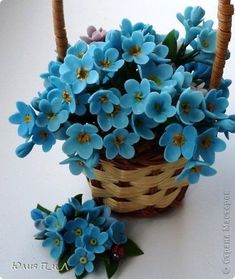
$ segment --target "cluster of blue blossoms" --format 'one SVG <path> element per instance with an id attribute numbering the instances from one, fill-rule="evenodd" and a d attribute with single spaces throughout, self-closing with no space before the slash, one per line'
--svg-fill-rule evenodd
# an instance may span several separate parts
<path id="1" fill-rule="evenodd" d="M 111 212 L 110 208 L 106 206 L 96 206 L 94 200 L 88 200 L 82 204 L 80 195 L 70 199 L 70 200 L 62 206 L 57 206 L 54 212 L 52 212 L 39 205 L 31 211 L 31 216 L 35 223 L 35 227 L 40 231 L 35 236 L 36 239 L 43 240 L 42 247 L 50 247 L 50 253 L 53 258 L 59 261 L 59 271 L 64 272 L 74 268 L 77 278 L 93 271 L 95 262 L 98 258 L 103 259 L 107 258 L 111 264 L 118 263 L 124 256 L 128 256 L 128 249 L 132 249 L 132 257 L 143 253 L 132 241 L 128 240 L 125 231 L 125 224 L 110 216 Z"/>
<path id="2" fill-rule="evenodd" d="M 44 152 L 49 151 L 57 140 L 64 140 L 63 150 L 68 157 L 62 164 L 69 164 L 70 171 L 76 175 L 84 171 L 88 177 L 94 178 L 93 169 L 98 165 L 100 154 L 110 160 L 120 156 L 128 160 L 135 156 L 135 144 L 150 140 L 156 142 L 156 152 L 159 152 L 159 146 L 164 148 L 164 159 L 169 162 L 175 162 L 182 156 L 188 161 L 184 169 L 177 179 L 188 179 L 190 183 L 196 183 L 201 175 L 210 176 L 217 172 L 210 166 L 214 163 L 215 153 L 225 150 L 225 142 L 218 138 L 218 132 L 224 133 L 228 137 L 229 132 L 235 133 L 235 115 L 226 114 L 228 103 L 230 80 L 222 79 L 219 88 L 209 90 L 209 84 L 215 52 L 216 42 L 216 33 L 211 20 L 204 20 L 205 11 L 200 7 L 188 7 L 183 14 L 177 14 L 177 18 L 185 28 L 185 37 L 180 39 L 179 34 L 175 29 L 166 35 L 157 34 L 151 25 L 139 23 L 133 25 L 128 19 L 124 19 L 121 24 L 121 30 L 112 30 L 106 33 L 102 41 L 95 41 L 88 43 L 81 40 L 74 45 L 69 47 L 64 61 L 55 61 L 49 63 L 48 73 L 40 75 L 44 81 L 45 90 L 32 100 L 31 106 L 21 102 L 17 102 L 18 112 L 10 117 L 11 122 L 19 125 L 18 134 L 27 140 L 17 148 L 16 152 L 19 157 L 24 157 L 31 151 L 34 145 L 41 145 Z"/>

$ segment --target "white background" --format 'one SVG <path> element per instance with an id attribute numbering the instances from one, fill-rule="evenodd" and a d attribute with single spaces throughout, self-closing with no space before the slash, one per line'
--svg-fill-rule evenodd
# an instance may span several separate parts
<path id="1" fill-rule="evenodd" d="M 0 126 L 1 130 L 0 147 L 0 269 L 0 276 L 4 279 L 39 279 L 74 278 L 73 271 L 61 276 L 57 272 L 38 269 L 12 269 L 13 263 L 20 262 L 27 265 L 48 262 L 49 268 L 54 263 L 49 256 L 48 250 L 42 248 L 41 243 L 32 239 L 35 232 L 30 216 L 30 211 L 38 202 L 50 208 L 65 201 L 70 197 L 78 193 L 84 193 L 85 200 L 91 196 L 84 176 L 73 177 L 65 166 L 57 164 L 65 158 L 58 144 L 50 153 L 44 154 L 38 147 L 25 159 L 18 159 L 14 153 L 15 147 L 22 142 L 16 133 L 16 127 L 8 123 L 8 116 L 16 111 L 15 100 L 30 101 L 43 86 L 38 74 L 46 71 L 48 61 L 55 59 L 50 0 L 5 0 L 0 5 Z M 235 205 L 235 174 L 234 170 L 235 156 L 235 137 L 232 136 L 226 151 L 217 155 L 215 167 L 219 173 L 210 179 L 202 178 L 198 184 L 190 187 L 182 207 L 163 216 L 150 219 L 138 219 L 126 218 L 129 236 L 138 243 L 145 253 L 143 256 L 126 260 L 115 278 L 178 279 L 227 279 L 235 276 L 235 216 L 231 213 L 231 248 L 232 252 L 230 265 L 232 269 L 229 275 L 224 275 L 221 269 L 225 266 L 222 262 L 223 252 L 223 213 L 224 191 L 230 191 L 233 213 Z M 212 18 L 216 21 L 216 1 L 212 0 L 191 1 L 153 0 L 100 1 L 92 0 L 66 0 L 65 7 L 66 22 L 70 43 L 74 43 L 80 35 L 85 33 L 87 26 L 91 24 L 107 29 L 117 28 L 122 18 L 129 17 L 133 22 L 140 21 L 153 24 L 157 32 L 165 33 L 174 28 L 183 30 L 175 17 L 176 11 L 183 11 L 187 5 L 201 5 L 207 10 L 207 18 Z M 226 67 L 225 77 L 234 79 L 235 57 L 235 36 L 231 45 L 232 55 Z M 231 87 L 230 112 L 235 112 L 235 84 Z M 102 267 L 97 273 L 92 274 L 87 278 L 106 278 Z"/>

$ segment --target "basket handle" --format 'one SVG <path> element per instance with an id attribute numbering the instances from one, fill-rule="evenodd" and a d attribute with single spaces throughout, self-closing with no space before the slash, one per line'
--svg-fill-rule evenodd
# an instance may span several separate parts
<path id="1" fill-rule="evenodd" d="M 222 77 L 226 59 L 227 55 L 228 45 L 231 38 L 232 16 L 234 12 L 234 8 L 231 4 L 231 0 L 218 0 L 218 20 L 219 22 L 218 27 L 217 38 L 215 59 L 213 64 L 211 77 L 210 84 L 210 88 L 218 88 Z M 56 46 L 56 50 L 58 55 L 58 59 L 62 61 L 66 55 L 66 51 L 68 47 L 68 43 L 66 31 L 65 26 L 63 6 L 63 0 L 52 0 L 53 21 Z"/>

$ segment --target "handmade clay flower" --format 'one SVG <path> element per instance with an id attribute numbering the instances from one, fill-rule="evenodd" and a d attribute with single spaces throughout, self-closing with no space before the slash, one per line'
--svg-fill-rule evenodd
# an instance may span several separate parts
<path id="1" fill-rule="evenodd" d="M 17 147 L 15 153 L 16 151 L 16 155 L 20 158 L 23 158 L 29 154 L 33 148 L 34 146 L 34 142 L 30 141 L 28 143 L 28 141 L 22 144 Z"/>
<path id="2" fill-rule="evenodd" d="M 98 72 L 92 68 L 94 63 L 92 58 L 89 54 L 85 54 L 81 60 L 73 55 L 67 55 L 64 61 L 64 64 L 61 65 L 60 70 L 61 77 L 62 81 L 66 82 L 67 83 L 72 84 L 72 89 L 75 95 L 81 92 L 86 88 L 87 84 L 93 84 L 97 82 L 99 78 Z"/>
<path id="3" fill-rule="evenodd" d="M 131 108 L 134 114 L 142 114 L 145 110 L 145 106 L 147 99 L 148 94 L 149 96 L 150 90 L 150 85 L 148 80 L 147 79 L 143 79 L 140 83 L 134 79 L 130 79 L 125 82 L 124 86 L 127 93 L 122 96 L 120 100 L 121 106 L 125 108 Z"/>
<path id="4" fill-rule="evenodd" d="M 84 272 L 85 271 L 89 273 L 93 271 L 94 269 L 93 261 L 95 260 L 95 256 L 93 253 L 89 252 L 87 252 L 84 248 L 80 248 L 80 247 L 76 249 L 74 254 L 68 259 L 68 265 L 75 268 L 75 274 L 78 276 L 82 275 Z"/>
<path id="5" fill-rule="evenodd" d="M 198 45 L 201 50 L 206 53 L 212 54 L 215 53 L 216 45 L 216 31 L 208 29 L 203 29 L 199 35 L 198 38 Z"/>
<path id="6" fill-rule="evenodd" d="M 226 146 L 225 142 L 221 139 L 217 137 L 218 131 L 216 128 L 209 128 L 199 135 L 197 139 L 197 144 L 196 148 L 195 157 L 196 158 L 199 156 L 201 156 L 203 160 L 209 164 L 213 164 L 215 160 L 215 152 L 221 152 L 225 150 Z"/>
<path id="7" fill-rule="evenodd" d="M 87 124 L 83 125 L 78 123 L 71 125 L 67 130 L 68 139 L 66 141 L 63 145 L 63 151 L 68 155 L 72 155 L 76 153 L 82 158 L 84 159 L 88 159 L 93 154 L 94 150 L 101 149 L 103 145 L 103 142 L 101 137 L 97 134 L 98 130 L 97 127 L 91 124 Z"/>
<path id="8" fill-rule="evenodd" d="M 124 51 L 123 55 L 122 56 L 125 61 L 130 62 L 134 61 L 137 64 L 146 64 L 149 60 L 149 54 L 153 51 L 155 47 L 155 43 L 151 42 L 146 42 L 144 41 L 144 37 L 141 31 L 134 31 L 131 36 L 131 38 L 125 38 L 122 43 L 122 47 Z"/>
<path id="9" fill-rule="evenodd" d="M 77 155 L 73 155 L 71 156 L 67 159 L 61 162 L 60 164 L 69 164 L 69 168 L 71 173 L 75 175 L 78 175 L 85 171 L 86 176 L 92 179 L 95 178 L 94 172 L 93 171 L 94 167 L 96 167 L 99 161 L 99 156 L 97 152 L 95 152 L 87 159 L 86 160 Z"/>
<path id="10" fill-rule="evenodd" d="M 83 41 L 82 40 L 78 41 L 75 45 L 69 47 L 67 51 L 67 54 L 73 55 L 81 59 L 82 59 L 84 55 L 85 55 L 88 50 L 88 45 Z"/>
<path id="11" fill-rule="evenodd" d="M 225 119 L 217 121 L 215 125 L 218 127 L 220 131 L 225 132 L 229 132 L 234 133 L 235 131 L 235 115 L 231 115 L 226 119 Z"/>
<path id="12" fill-rule="evenodd" d="M 55 212 L 47 216 L 45 220 L 45 223 L 47 227 L 47 230 L 53 232 L 58 232 L 64 229 L 65 225 L 67 221 L 66 217 L 65 217 L 61 208 L 58 208 Z"/>
<path id="13" fill-rule="evenodd" d="M 180 180 L 187 179 L 191 185 L 197 183 L 200 177 L 200 175 L 207 176 L 211 176 L 216 174 L 216 170 L 210 167 L 208 163 L 199 161 L 189 161 L 185 166 L 182 172 L 177 176 L 177 180 Z"/>
<path id="14" fill-rule="evenodd" d="M 48 65 L 48 72 L 40 75 L 41 78 L 44 79 L 44 85 L 47 90 L 54 88 L 54 87 L 50 80 L 50 77 L 58 77 L 60 76 L 59 69 L 62 63 L 59 61 L 50 61 Z"/>
<path id="15" fill-rule="evenodd" d="M 118 245 L 123 244 L 125 244 L 127 241 L 127 237 L 125 233 L 125 224 L 121 222 L 117 221 L 116 221 L 112 223 L 108 231 L 109 236 L 113 242 L 114 243 Z"/>
<path id="16" fill-rule="evenodd" d="M 48 92 L 48 99 L 51 103 L 53 99 L 57 98 L 61 100 L 62 105 L 62 109 L 66 109 L 67 110 L 71 113 L 74 113 L 76 109 L 76 105 L 74 95 L 72 91 L 71 86 L 61 81 L 59 78 L 55 77 L 51 77 L 50 79 L 52 83 L 56 88 L 55 88 Z"/>
<path id="17" fill-rule="evenodd" d="M 199 122 L 204 119 L 205 116 L 203 112 L 200 108 L 200 106 L 202 103 L 204 99 L 204 97 L 202 93 L 198 91 L 192 90 L 190 89 L 192 88 L 187 88 L 189 89 L 184 90 L 180 96 L 177 105 L 177 113 L 180 119 L 184 124 L 189 125 L 190 125 L 196 122 Z"/>
<path id="18" fill-rule="evenodd" d="M 104 141 L 104 146 L 106 149 L 106 157 L 109 159 L 113 159 L 119 154 L 123 157 L 127 159 L 129 159 L 133 157 L 135 153 L 135 149 L 132 145 L 139 141 L 139 137 L 134 133 L 130 133 L 125 129 L 117 129 L 112 132 L 112 133 L 105 136 Z"/>
<path id="19" fill-rule="evenodd" d="M 48 152 L 56 142 L 55 135 L 46 128 L 44 127 L 39 127 L 35 126 L 32 133 L 33 134 L 32 139 L 33 143 L 38 144 L 36 145 L 41 145 L 44 152 Z"/>
<path id="20" fill-rule="evenodd" d="M 105 232 L 101 232 L 98 226 L 91 226 L 83 237 L 84 246 L 87 251 L 99 254 L 104 252 L 105 251 L 105 247 L 104 245 L 105 243 L 108 239 L 108 234 Z"/>
<path id="21" fill-rule="evenodd" d="M 151 89 L 156 90 L 161 90 L 165 87 L 173 87 L 175 86 L 177 82 L 175 80 L 171 80 L 172 74 L 173 74 L 173 70 L 172 66 L 168 64 L 163 64 L 157 65 L 153 62 L 151 61 L 145 65 L 141 66 L 140 69 L 141 78 L 145 78 L 149 80 L 150 81 Z"/>
<path id="22" fill-rule="evenodd" d="M 166 58 L 169 52 L 169 48 L 167 46 L 160 44 L 156 46 L 152 53 L 151 52 L 149 56 L 150 58 L 150 59 L 157 63 L 166 63 L 170 62 L 170 59 Z"/>
<path id="23" fill-rule="evenodd" d="M 226 110 L 229 104 L 227 98 L 223 97 L 220 96 L 220 90 L 218 91 L 215 89 L 209 91 L 205 98 L 205 102 L 203 102 L 203 106 L 204 112 L 205 113 L 207 117 L 214 119 L 223 119 L 228 117 L 225 113 Z"/>
<path id="24" fill-rule="evenodd" d="M 159 124 L 154 121 L 154 120 L 149 118 L 144 114 L 138 115 L 134 115 L 133 113 L 131 121 L 131 125 L 135 133 L 142 138 L 150 140 L 150 139 L 154 139 L 155 136 L 152 130 L 152 128 L 154 128 Z"/>
<path id="25" fill-rule="evenodd" d="M 18 112 L 14 114 L 9 117 L 9 121 L 13 124 L 17 124 L 19 125 L 18 130 L 18 134 L 22 137 L 26 137 L 30 135 L 33 129 L 35 122 L 35 118 L 36 116 L 32 108 L 28 105 L 23 102 L 17 102 L 16 105 L 17 108 L 19 112 Z"/>
<path id="26" fill-rule="evenodd" d="M 55 259 L 59 259 L 64 249 L 64 242 L 62 236 L 57 232 L 52 232 L 50 231 L 45 233 L 45 235 L 48 237 L 43 241 L 42 245 L 43 247 L 47 247 L 49 246 L 51 247 L 51 251 L 50 253 L 51 257 Z"/>
<path id="27" fill-rule="evenodd" d="M 173 74 L 171 79 L 176 81 L 178 83 L 175 86 L 176 89 L 179 93 L 190 87 L 192 85 L 192 81 L 193 77 L 192 74 L 186 71 L 185 70 L 184 66 L 180 65 L 175 71 L 174 74 Z"/>
<path id="28" fill-rule="evenodd" d="M 37 126 L 42 127 L 47 127 L 49 131 L 54 132 L 59 129 L 60 125 L 65 122 L 67 121 L 68 117 L 69 114 L 67 110 L 63 109 L 62 108 L 62 103 L 60 99 L 58 98 L 54 98 L 50 103 L 47 99 L 42 99 L 39 104 L 40 113 L 38 115 L 36 121 Z"/>
<path id="29" fill-rule="evenodd" d="M 77 217 L 79 218 L 75 218 L 74 220 L 68 221 L 65 227 L 66 232 L 64 233 L 63 237 L 65 241 L 66 242 L 72 244 L 70 243 L 75 243 L 76 246 L 79 247 L 83 246 L 82 239 L 82 238 L 85 234 L 86 230 L 88 226 L 88 222 L 85 219 L 81 218 Z"/>
<path id="30" fill-rule="evenodd" d="M 88 100 L 90 96 L 90 94 L 86 93 L 82 93 L 75 95 L 75 99 L 76 107 L 75 114 L 80 116 L 85 114 L 87 110 L 86 104 L 88 104 Z"/>
<path id="31" fill-rule="evenodd" d="M 167 118 L 171 117 L 175 115 L 176 111 L 175 107 L 171 105 L 172 100 L 171 96 L 167 93 L 162 93 L 160 94 L 156 92 L 151 92 L 147 99 L 145 110 L 146 115 L 157 123 L 161 123 L 166 122 Z"/>
<path id="32" fill-rule="evenodd" d="M 174 162 L 178 160 L 181 155 L 181 154 L 188 160 L 192 158 L 194 153 L 195 146 L 197 137 L 197 130 L 192 126 L 188 126 L 184 127 L 177 123 L 173 123 L 175 124 L 171 124 L 166 127 L 165 132 L 161 137 L 159 141 L 159 145 L 162 146 L 166 146 L 164 152 L 164 158 L 169 162 Z"/>
<path id="33" fill-rule="evenodd" d="M 110 48 L 103 50 L 99 48 L 96 48 L 94 51 L 94 59 L 95 63 L 98 68 L 99 69 L 106 72 L 115 72 L 119 70 L 123 65 L 124 64 L 124 60 L 123 59 L 119 59 L 118 61 L 119 55 L 119 54 L 118 50 L 114 48 Z"/>
<path id="34" fill-rule="evenodd" d="M 110 88 L 112 89 L 106 90 L 102 89 L 97 91 L 91 95 L 88 101 L 88 102 L 90 105 L 90 112 L 93 114 L 98 114 L 102 111 L 106 113 L 111 113 L 114 109 L 114 105 L 118 105 L 120 102 L 119 98 L 116 95 L 114 91 L 117 89 L 113 88 Z"/>
<path id="35" fill-rule="evenodd" d="M 106 33 L 106 31 L 102 29 L 104 28 L 99 28 L 98 30 L 93 26 L 89 26 L 87 29 L 87 35 L 89 36 L 80 36 L 80 38 L 88 44 L 91 44 L 89 43 L 95 42 L 104 41 Z"/>

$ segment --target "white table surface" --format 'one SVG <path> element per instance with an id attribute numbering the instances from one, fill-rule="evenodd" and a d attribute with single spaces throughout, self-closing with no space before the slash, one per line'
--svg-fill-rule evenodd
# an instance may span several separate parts
<path id="1" fill-rule="evenodd" d="M 30 216 L 30 211 L 38 202 L 50 208 L 56 204 L 65 202 L 68 198 L 78 193 L 84 193 L 84 199 L 89 199 L 90 193 L 85 177 L 71 175 L 67 167 L 58 164 L 65 157 L 59 145 L 46 155 L 38 147 L 25 159 L 18 159 L 14 153 L 15 147 L 23 142 L 16 134 L 16 127 L 8 123 L 8 116 L 16 111 L 15 100 L 29 101 L 43 87 L 39 74 L 46 71 L 48 61 L 55 58 L 51 16 L 50 0 L 5 0 L 0 5 L 0 89 L 1 93 L 0 110 L 0 125 L 1 129 L 0 154 L 0 278 L 7 279 L 54 279 L 59 278 L 70 279 L 74 278 L 73 271 L 60 276 L 55 270 L 48 271 L 40 267 L 43 262 L 48 262 L 48 268 L 53 268 L 54 261 L 49 257 L 48 250 L 41 247 L 41 243 L 32 239 L 35 232 Z M 202 178 L 198 184 L 190 187 L 182 207 L 163 216 L 150 219 L 138 219 L 126 218 L 129 236 L 138 243 L 145 253 L 143 256 L 127 260 L 114 278 L 159 279 L 230 279 L 235 276 L 235 217 L 234 213 L 235 203 L 235 135 L 231 139 L 225 152 L 217 154 L 215 166 L 219 173 L 212 178 Z M 71 44 L 75 42 L 80 34 L 84 34 L 87 25 L 92 24 L 108 29 L 117 27 L 123 17 L 128 17 L 134 22 L 141 20 L 153 24 L 158 32 L 164 33 L 174 28 L 183 30 L 175 17 L 176 11 L 182 11 L 186 5 L 203 5 L 207 12 L 207 17 L 216 20 L 216 1 L 212 0 L 189 1 L 151 0 L 104 1 L 66 0 L 65 9 L 69 37 Z M 227 264 L 223 264 L 224 238 L 225 233 L 222 229 L 224 221 L 224 192 L 230 192 L 230 249 L 232 253 Z M 231 44 L 232 56 L 226 67 L 225 76 L 234 79 L 235 57 L 235 36 Z M 235 85 L 231 87 L 230 112 L 235 112 Z M 86 278 L 105 278 L 105 273 L 102 268 Z M 227 275 L 222 272 L 227 267 L 232 269 Z M 21 264 L 21 268 L 13 269 L 14 264 Z M 29 268 L 37 263 L 38 267 Z"/>

